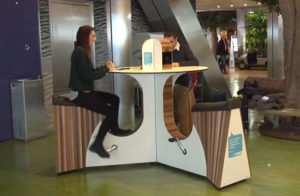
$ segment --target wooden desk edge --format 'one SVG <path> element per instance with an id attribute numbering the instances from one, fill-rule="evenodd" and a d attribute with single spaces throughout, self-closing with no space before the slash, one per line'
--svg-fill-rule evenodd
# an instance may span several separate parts
<path id="1" fill-rule="evenodd" d="M 204 71 L 208 69 L 208 67 L 202 66 L 183 66 L 181 67 L 173 67 L 172 69 L 154 70 L 145 70 L 132 68 L 126 69 L 115 69 L 110 71 L 110 73 L 123 73 L 140 74 L 148 74 L 155 73 L 153 74 L 160 73 L 174 73 L 189 72 L 200 71 Z"/>

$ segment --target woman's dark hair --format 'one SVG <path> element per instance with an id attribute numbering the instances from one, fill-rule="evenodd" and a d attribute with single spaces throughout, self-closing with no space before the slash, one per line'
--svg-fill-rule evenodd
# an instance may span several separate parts
<path id="1" fill-rule="evenodd" d="M 96 30 L 92 27 L 87 25 L 83 26 L 82 26 L 78 29 L 76 37 L 76 43 L 75 48 L 76 50 L 79 46 L 80 47 L 84 48 L 89 57 L 91 57 L 91 48 L 89 44 L 89 37 L 91 32 Z"/>

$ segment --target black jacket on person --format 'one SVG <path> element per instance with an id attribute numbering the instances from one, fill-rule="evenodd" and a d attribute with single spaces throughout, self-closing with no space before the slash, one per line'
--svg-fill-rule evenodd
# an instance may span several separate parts
<path id="1" fill-rule="evenodd" d="M 173 52 L 173 62 L 178 62 L 180 66 L 196 66 L 198 65 L 198 61 L 188 46 L 184 44 L 180 44 L 179 52 L 177 49 L 174 49 Z M 180 84 L 188 87 L 189 85 L 190 78 L 188 74 L 187 73 L 182 75 L 176 80 L 176 84 Z"/>
<path id="2" fill-rule="evenodd" d="M 228 48 L 226 40 L 222 39 L 220 39 L 217 44 L 216 54 L 219 55 L 224 55 L 228 54 Z"/>
<path id="3" fill-rule="evenodd" d="M 106 66 L 102 66 L 98 68 L 95 69 L 89 57 L 86 53 L 84 49 L 80 47 L 79 47 L 73 51 L 71 59 L 71 67 L 69 85 L 70 89 L 74 91 L 90 91 L 94 90 L 94 80 L 99 79 L 105 76 L 105 75 L 109 70 L 110 69 Z"/>

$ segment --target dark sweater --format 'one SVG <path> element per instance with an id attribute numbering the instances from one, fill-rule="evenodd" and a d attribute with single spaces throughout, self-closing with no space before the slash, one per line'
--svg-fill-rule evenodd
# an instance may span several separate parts
<path id="1" fill-rule="evenodd" d="M 71 70 L 70 74 L 69 87 L 74 91 L 89 91 L 94 90 L 94 80 L 99 79 L 105 76 L 105 75 L 109 70 L 109 68 L 105 66 L 102 66 L 98 68 L 94 69 L 91 61 L 84 49 L 79 47 L 73 51 L 71 59 Z"/>
<path id="2" fill-rule="evenodd" d="M 228 54 L 228 48 L 226 40 L 222 39 L 220 39 L 217 44 L 216 53 L 218 55 L 224 55 Z"/>
<path id="3" fill-rule="evenodd" d="M 173 62 L 178 62 L 180 66 L 196 66 L 198 65 L 198 61 L 188 46 L 183 44 L 180 44 L 179 52 L 177 49 L 173 50 Z M 190 78 L 188 74 L 187 73 L 182 75 L 176 80 L 176 84 L 180 84 L 186 86 L 190 85 L 189 84 Z"/>

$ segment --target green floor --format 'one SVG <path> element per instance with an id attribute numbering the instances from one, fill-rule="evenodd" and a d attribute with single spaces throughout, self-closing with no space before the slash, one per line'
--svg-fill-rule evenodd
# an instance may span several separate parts
<path id="1" fill-rule="evenodd" d="M 260 135 L 257 130 L 257 123 L 254 123 L 253 127 L 246 136 L 252 176 L 252 178 L 227 187 L 221 190 L 217 190 L 212 184 L 203 177 L 187 173 L 173 168 L 158 164 L 145 164 L 91 168 L 56 176 L 55 171 L 55 153 L 54 155 L 55 144 L 53 133 L 46 137 L 25 143 L 20 141 L 16 141 L 0 143 L 0 195 L 6 196 L 13 195 L 73 195 L 128 196 L 149 196 L 153 195 L 158 196 L 162 195 L 177 196 L 215 195 L 242 196 L 252 195 L 273 196 L 281 195 L 288 196 L 300 195 L 300 142 L 283 140 Z"/>

